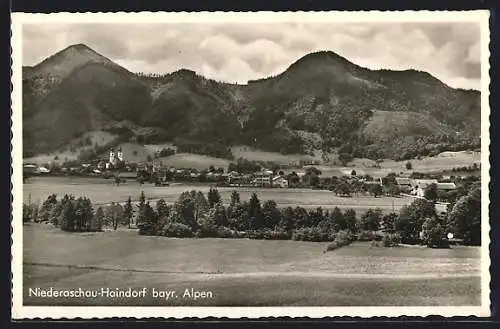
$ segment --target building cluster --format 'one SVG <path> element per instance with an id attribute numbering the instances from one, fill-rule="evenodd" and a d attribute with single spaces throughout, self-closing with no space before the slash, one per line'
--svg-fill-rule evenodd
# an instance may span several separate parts
<path id="1" fill-rule="evenodd" d="M 123 152 L 121 148 L 119 148 L 115 151 L 114 149 L 110 149 L 109 154 L 109 158 L 104 159 L 100 160 L 97 164 L 97 169 L 101 171 L 107 169 L 105 170 L 109 170 L 117 168 L 120 164 L 124 164 L 125 162 Z"/>
<path id="2" fill-rule="evenodd" d="M 23 173 L 26 174 L 32 174 L 36 175 L 43 174 L 47 174 L 51 172 L 51 170 L 50 169 L 45 167 L 46 166 L 40 166 L 33 164 L 26 164 L 24 165 L 23 166 Z"/>
<path id="3" fill-rule="evenodd" d="M 243 186 L 266 187 L 271 187 L 288 188 L 288 179 L 283 175 L 275 175 L 272 170 L 263 169 L 262 171 L 252 174 L 241 174 L 237 172 L 231 172 L 227 174 L 228 180 L 228 184 L 231 186 Z"/>
<path id="4" fill-rule="evenodd" d="M 458 187 L 452 182 L 440 182 L 436 179 L 413 179 L 402 177 L 395 177 L 396 183 L 402 192 L 419 197 L 424 197 L 424 194 L 427 187 L 435 183 L 437 191 L 442 191 L 446 192 L 449 191 L 454 190 Z"/>

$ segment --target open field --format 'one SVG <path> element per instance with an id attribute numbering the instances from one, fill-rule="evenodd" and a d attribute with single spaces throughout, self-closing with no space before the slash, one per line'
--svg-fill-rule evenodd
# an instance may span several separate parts
<path id="1" fill-rule="evenodd" d="M 81 137 L 75 138 L 68 142 L 66 146 L 66 150 L 62 151 L 56 151 L 49 154 L 40 154 L 36 156 L 28 158 L 23 159 L 24 162 L 29 163 L 36 163 L 42 165 L 51 162 L 55 162 L 62 163 L 69 160 L 73 160 L 77 159 L 80 154 L 80 150 L 87 150 L 92 148 L 96 145 L 105 145 L 112 141 L 117 137 L 117 136 L 105 131 L 91 131 L 84 133 Z M 86 145 L 82 146 L 78 145 L 88 138 L 92 145 Z"/>
<path id="2" fill-rule="evenodd" d="M 177 153 L 167 157 L 162 157 L 158 159 L 163 164 L 169 167 L 182 168 L 193 168 L 199 170 L 203 170 L 208 169 L 212 165 L 217 168 L 220 167 L 227 171 L 230 161 L 226 159 L 216 158 L 204 155 L 200 155 L 187 153 Z"/>
<path id="3" fill-rule="evenodd" d="M 179 305 L 259 306 L 274 305 L 328 305 L 332 306 L 355 305 L 359 306 L 388 305 L 414 306 L 419 305 L 480 305 L 480 248 L 460 247 L 449 249 L 432 249 L 416 247 L 380 248 L 358 243 L 324 254 L 325 243 L 286 241 L 264 241 L 240 239 L 180 239 L 138 236 L 135 231 L 125 230 L 113 232 L 74 234 L 66 233 L 42 224 L 30 224 L 23 227 L 24 301 L 26 305 Z M 95 299 L 45 298 L 28 297 L 28 288 L 76 289 L 80 287 L 87 289 L 116 288 L 149 289 L 146 298 L 116 299 L 101 297 Z M 186 288 L 213 292 L 213 299 L 181 298 Z M 175 290 L 177 299 L 152 298 L 152 288 L 159 290 Z"/>
<path id="4" fill-rule="evenodd" d="M 481 152 L 463 151 L 460 152 L 444 152 L 434 157 L 424 157 L 419 160 L 417 159 L 409 160 L 412 164 L 412 170 L 406 170 L 406 163 L 409 161 L 397 161 L 386 159 L 379 164 L 380 168 L 374 167 L 375 161 L 367 159 L 354 159 L 350 165 L 345 167 L 339 166 L 333 166 L 319 165 L 315 166 L 322 171 L 322 175 L 329 177 L 334 176 L 349 175 L 353 169 L 360 175 L 368 174 L 375 177 L 382 177 L 391 172 L 397 173 L 426 172 L 434 172 L 449 171 L 453 168 L 467 166 L 472 166 L 474 163 L 481 164 Z"/>
<path id="5" fill-rule="evenodd" d="M 145 184 L 141 186 L 134 180 L 130 180 L 119 186 L 115 186 L 112 180 L 96 178 L 41 177 L 33 177 L 23 187 L 23 198 L 25 202 L 42 202 L 51 194 L 56 193 L 60 198 L 65 194 L 72 194 L 76 197 L 81 196 L 87 196 L 95 205 L 113 202 L 125 202 L 129 196 L 134 200 L 138 200 L 142 189 L 147 198 L 152 201 L 162 198 L 169 203 L 176 201 L 182 192 L 196 189 L 207 193 L 210 185 L 179 184 L 163 187 L 155 187 L 151 184 Z M 271 199 L 275 200 L 280 207 L 293 206 L 300 206 L 310 208 L 315 208 L 320 206 L 324 208 L 332 208 L 336 206 L 344 209 L 353 208 L 359 214 L 370 208 L 378 207 L 387 212 L 398 210 L 404 205 L 411 203 L 414 199 L 410 197 L 383 197 L 375 198 L 367 196 L 351 197 L 338 197 L 333 192 L 322 190 L 300 189 L 238 188 L 218 188 L 224 203 L 228 204 L 233 190 L 240 192 L 241 200 L 249 200 L 252 193 L 256 193 L 262 202 Z"/>
<path id="6" fill-rule="evenodd" d="M 321 164 L 316 166 L 322 171 L 322 176 L 329 177 L 334 176 L 349 175 L 353 169 L 359 174 L 368 174 L 377 177 L 381 177 L 386 175 L 391 172 L 399 173 L 402 172 L 411 173 L 412 171 L 423 172 L 437 172 L 449 170 L 456 167 L 471 166 L 475 163 L 479 164 L 481 161 L 481 152 L 463 151 L 459 152 L 444 152 L 436 156 L 410 160 L 413 169 L 409 172 L 406 168 L 407 161 L 397 161 L 385 159 L 379 164 L 380 168 L 374 167 L 378 163 L 369 159 L 355 159 L 347 166 Z M 314 157 L 306 155 L 284 155 L 273 152 L 267 152 L 244 147 L 233 147 L 232 150 L 235 159 L 242 158 L 255 161 L 273 162 L 285 165 L 302 161 L 316 160 L 321 162 L 321 152 L 317 152 Z M 211 165 L 227 170 L 230 160 L 201 155 L 186 153 L 179 153 L 168 157 L 163 157 L 159 159 L 164 165 L 179 168 L 195 168 L 199 170 L 207 169 Z M 142 162 L 147 160 L 148 155 L 153 157 L 154 151 L 159 149 L 151 145 L 143 146 L 138 144 L 126 143 L 122 145 L 125 158 L 129 161 Z M 329 160 L 335 161 L 336 156 L 329 154 Z M 171 145 L 165 144 L 166 147 L 174 147 Z M 292 169 L 296 171 L 301 171 L 301 169 Z"/>
<path id="7" fill-rule="evenodd" d="M 231 150 L 235 159 L 244 158 L 248 160 L 259 161 L 269 161 L 281 164 L 287 164 L 291 162 L 295 162 L 317 160 L 321 160 L 321 152 L 316 152 L 315 156 L 296 154 L 291 154 L 285 155 L 275 152 L 269 152 L 260 150 L 245 146 L 235 146 L 231 148 Z"/>

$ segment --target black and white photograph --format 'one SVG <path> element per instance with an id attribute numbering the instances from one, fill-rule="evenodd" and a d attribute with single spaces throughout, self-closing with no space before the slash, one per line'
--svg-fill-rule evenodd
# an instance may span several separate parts
<path id="1" fill-rule="evenodd" d="M 310 316 L 489 315 L 489 71 L 489 15 L 487 11 L 441 12 L 400 12 L 118 13 L 12 14 L 13 245 L 13 317 L 43 317 L 174 317 L 219 316 L 223 317 Z"/>

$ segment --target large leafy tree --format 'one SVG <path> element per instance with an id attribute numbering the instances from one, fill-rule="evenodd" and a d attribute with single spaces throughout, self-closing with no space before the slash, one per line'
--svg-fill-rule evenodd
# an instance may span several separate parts
<path id="1" fill-rule="evenodd" d="M 281 212 L 278 208 L 276 202 L 273 200 L 269 200 L 265 201 L 262 207 L 262 211 L 263 223 L 264 227 L 268 228 L 273 229 L 278 226 L 281 220 Z"/>
<path id="2" fill-rule="evenodd" d="M 422 242 L 429 247 L 434 247 L 441 246 L 445 240 L 445 230 L 444 228 L 437 218 L 427 218 L 424 222 L 422 226 Z"/>
<path id="3" fill-rule="evenodd" d="M 230 211 L 228 211 L 229 226 L 234 229 L 242 231 L 249 229 L 248 208 L 249 206 L 247 201 L 243 203 L 237 203 L 234 207 L 230 207 Z"/>
<path id="4" fill-rule="evenodd" d="M 262 215 L 262 211 L 260 201 L 256 193 L 252 193 L 251 197 L 249 201 L 248 212 L 248 216 L 250 223 L 250 228 L 256 230 L 261 229 L 263 225 Z"/>
<path id="5" fill-rule="evenodd" d="M 350 184 L 346 181 L 342 180 L 340 180 L 335 184 L 334 189 L 335 194 L 343 196 L 351 196 L 351 188 Z"/>
<path id="6" fill-rule="evenodd" d="M 100 231 L 102 228 L 103 223 L 105 215 L 103 210 L 102 207 L 98 207 L 92 221 L 91 230 L 94 231 Z"/>
<path id="7" fill-rule="evenodd" d="M 144 191 L 141 191 L 141 192 L 138 205 L 137 204 L 138 210 L 139 214 L 140 213 L 142 209 L 145 205 L 146 204 L 146 200 L 145 196 Z M 137 224 L 139 224 L 139 220 L 137 220 Z M 138 217 L 139 219 L 139 216 Z"/>
<path id="8" fill-rule="evenodd" d="M 481 245 L 481 191 L 479 186 L 475 186 L 467 195 L 460 197 L 453 207 L 448 216 L 448 228 L 454 233 L 456 237 L 464 239 L 464 243 L 472 245 Z"/>
<path id="9" fill-rule="evenodd" d="M 294 210 L 292 207 L 288 207 L 282 210 L 282 214 L 278 227 L 282 230 L 290 233 L 294 226 L 293 218 L 294 214 Z"/>
<path id="10" fill-rule="evenodd" d="M 64 217 L 62 213 L 64 209 L 67 204 L 74 201 L 74 196 L 65 194 L 62 199 L 55 204 L 53 206 L 50 212 L 50 214 L 49 219 L 52 224 L 56 226 L 62 226 L 62 221 Z"/>
<path id="11" fill-rule="evenodd" d="M 185 192 L 180 195 L 177 201 L 174 205 L 174 212 L 172 216 L 173 221 L 182 223 L 190 227 L 193 231 L 197 230 L 198 225 L 196 216 L 197 214 L 196 203 L 195 196 L 197 195 L 189 192 Z"/>
<path id="12" fill-rule="evenodd" d="M 398 218 L 397 214 L 393 212 L 383 216 L 382 219 L 381 229 L 386 233 L 392 234 L 396 232 L 396 226 Z"/>
<path id="13" fill-rule="evenodd" d="M 217 204 L 221 202 L 221 197 L 217 189 L 213 188 L 210 188 L 207 195 L 209 209 L 215 206 Z"/>
<path id="14" fill-rule="evenodd" d="M 379 184 L 372 184 L 370 190 L 371 194 L 375 197 L 381 196 L 383 193 L 383 189 L 381 185 Z"/>
<path id="15" fill-rule="evenodd" d="M 377 208 L 375 209 L 369 209 L 361 216 L 361 220 L 360 225 L 362 230 L 369 231 L 375 231 L 379 230 L 382 217 L 382 213 L 381 209 Z"/>
<path id="16" fill-rule="evenodd" d="M 195 206 L 196 212 L 195 216 L 198 220 L 199 217 L 204 215 L 209 209 L 209 203 L 203 192 L 200 191 L 196 192 L 192 191 L 192 196 L 195 202 Z M 221 205 L 220 199 L 220 195 L 216 189 L 216 194 L 214 202 L 215 202 L 212 207 L 216 207 L 220 205 Z M 218 199 L 217 201 L 217 197 L 218 195 Z"/>
<path id="17" fill-rule="evenodd" d="M 92 205 L 89 199 L 80 197 L 76 200 L 75 209 L 74 220 L 75 218 L 74 226 L 75 231 L 83 231 L 90 230 L 92 224 L 93 210 Z"/>
<path id="18" fill-rule="evenodd" d="M 438 199 L 438 194 L 437 185 L 434 183 L 432 183 L 425 188 L 424 193 L 424 198 L 428 200 L 434 202 Z"/>
<path id="19" fill-rule="evenodd" d="M 238 217 L 236 214 L 236 210 L 239 206 L 241 202 L 240 198 L 240 194 L 235 190 L 233 192 L 232 190 L 230 204 L 227 210 L 227 217 L 230 219 L 234 219 L 234 217 Z"/>
<path id="20" fill-rule="evenodd" d="M 157 224 L 157 215 L 153 209 L 148 202 L 142 207 L 139 213 L 138 218 L 139 234 L 144 235 L 155 235 L 159 233 L 155 231 Z"/>
<path id="21" fill-rule="evenodd" d="M 40 221 L 46 222 L 50 220 L 50 216 L 52 209 L 57 203 L 57 199 L 56 194 L 51 194 L 43 203 L 40 209 L 40 211 L 38 216 Z"/>
<path id="22" fill-rule="evenodd" d="M 124 218 L 127 223 L 128 227 L 130 228 L 132 220 L 133 214 L 133 209 L 131 199 L 131 197 L 129 196 L 126 203 L 125 202 L 124 211 L 124 215 L 123 213 Z"/>
<path id="23" fill-rule="evenodd" d="M 357 224 L 356 213 L 354 209 L 347 209 L 344 213 L 344 220 L 346 224 L 346 229 L 353 233 L 357 231 Z"/>
<path id="24" fill-rule="evenodd" d="M 72 200 L 70 201 L 65 203 L 63 206 L 60 216 L 59 222 L 62 230 L 65 231 L 74 231 L 75 223 L 75 211 Z"/>
<path id="25" fill-rule="evenodd" d="M 169 215 L 169 208 L 167 204 L 164 199 L 159 199 L 156 204 L 156 210 L 159 218 L 166 217 Z"/>
<path id="26" fill-rule="evenodd" d="M 349 223 L 346 221 L 350 218 L 346 218 L 340 209 L 341 208 L 335 207 L 330 214 L 331 221 L 333 225 L 333 230 L 336 231 L 345 230 L 349 228 Z"/>
<path id="27" fill-rule="evenodd" d="M 436 218 L 436 212 L 434 203 L 423 199 L 417 199 L 409 205 L 403 207 L 400 211 L 399 218 L 397 224 L 397 230 L 401 233 L 402 241 L 413 241 L 417 240 L 422 229 L 422 225 L 427 218 Z"/>
<path id="28" fill-rule="evenodd" d="M 235 190 L 233 190 L 231 194 L 230 206 L 235 206 L 235 205 L 240 203 L 241 202 L 240 198 L 240 194 Z"/>

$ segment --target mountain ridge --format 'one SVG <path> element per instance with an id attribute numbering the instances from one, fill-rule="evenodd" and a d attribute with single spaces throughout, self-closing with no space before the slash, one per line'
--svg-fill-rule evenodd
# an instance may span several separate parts
<path id="1" fill-rule="evenodd" d="M 115 125 L 124 120 L 130 120 L 140 127 L 156 127 L 161 133 L 154 136 L 133 136 L 161 141 L 187 141 L 200 144 L 226 145 L 243 144 L 283 153 L 306 153 L 312 151 L 304 136 L 311 133 L 321 137 L 321 150 L 326 151 L 333 149 L 355 156 L 405 158 L 442 150 L 477 146 L 480 130 L 480 92 L 451 88 L 429 73 L 411 69 L 400 71 L 366 69 L 331 51 L 321 51 L 305 55 L 276 76 L 250 81 L 246 84 L 234 84 L 208 79 L 191 70 L 183 69 L 167 74 L 153 74 L 133 73 L 83 44 L 78 44 L 63 49 L 34 66 L 23 68 L 23 117 L 27 133 L 23 136 L 26 151 L 32 154 L 49 151 L 62 146 L 67 139 L 94 130 Z M 399 131 L 385 125 L 380 115 L 406 131 Z M 422 121 L 417 130 L 409 122 L 417 117 Z"/>

